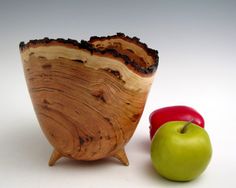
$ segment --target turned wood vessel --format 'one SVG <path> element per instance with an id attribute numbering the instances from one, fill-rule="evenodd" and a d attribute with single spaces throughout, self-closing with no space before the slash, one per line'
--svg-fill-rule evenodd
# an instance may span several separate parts
<path id="1" fill-rule="evenodd" d="M 136 37 L 131 38 L 121 33 L 115 35 L 106 37 L 91 37 L 89 41 L 83 41 L 79 42 L 69 39 L 50 39 L 46 38 L 38 40 L 32 40 L 27 43 L 20 42 L 20 51 L 29 92 L 40 125 L 44 133 L 54 150 L 49 161 L 50 166 L 54 165 L 57 160 L 62 156 L 79 160 L 95 160 L 107 157 L 114 157 L 120 160 L 123 164 L 128 165 L 128 160 L 124 148 L 126 144 L 132 136 L 135 130 L 143 111 L 146 100 L 158 63 L 158 51 L 149 48 Z"/>

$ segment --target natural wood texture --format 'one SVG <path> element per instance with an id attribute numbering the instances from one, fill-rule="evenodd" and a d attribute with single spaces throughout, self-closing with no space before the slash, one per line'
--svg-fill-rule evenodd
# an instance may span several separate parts
<path id="1" fill-rule="evenodd" d="M 62 156 L 58 151 L 54 150 L 51 155 L 50 159 L 48 163 L 49 166 L 54 166 L 54 164 L 55 164 L 57 160 L 59 160 Z"/>
<path id="2" fill-rule="evenodd" d="M 121 163 L 125 165 L 126 166 L 130 165 L 129 164 L 129 162 L 125 152 L 124 149 L 120 149 L 122 150 L 118 150 L 113 156 L 114 157 L 121 161 Z"/>
<path id="3" fill-rule="evenodd" d="M 136 68 L 131 61 L 128 55 L 122 56 L 120 50 L 118 52 L 108 47 L 102 51 L 89 44 L 84 45 L 61 40 L 51 40 L 46 42 L 42 40 L 34 41 L 21 45 L 21 55 L 23 63 L 26 80 L 34 108 L 41 127 L 45 135 L 51 144 L 55 149 L 49 162 L 49 165 L 53 165 L 61 156 L 69 157 L 77 160 L 95 160 L 111 156 L 118 158 L 123 164 L 128 165 L 128 160 L 124 151 L 124 146 L 132 136 L 135 130 L 143 111 L 147 95 L 152 82 L 155 70 L 147 68 L 150 66 L 157 65 L 157 60 L 148 62 L 149 66 L 137 63 Z M 135 45 L 142 51 L 135 52 L 135 59 L 141 53 L 140 57 L 150 56 L 147 49 L 139 48 L 137 44 L 130 42 L 130 46 Z M 119 42 L 122 47 L 122 36 Z M 123 42 L 127 46 L 127 40 Z"/>

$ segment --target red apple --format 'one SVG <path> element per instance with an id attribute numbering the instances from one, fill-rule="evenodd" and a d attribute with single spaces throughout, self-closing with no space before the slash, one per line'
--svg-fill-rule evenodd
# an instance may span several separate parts
<path id="1" fill-rule="evenodd" d="M 168 107 L 161 108 L 156 110 L 151 113 L 149 118 L 150 124 L 150 136 L 152 140 L 152 138 L 159 127 L 160 127 L 167 122 L 172 121 L 190 121 L 195 124 L 203 128 L 204 128 L 204 120 L 200 113 L 199 113 L 194 109 L 190 107 L 186 106 L 170 106 Z"/>

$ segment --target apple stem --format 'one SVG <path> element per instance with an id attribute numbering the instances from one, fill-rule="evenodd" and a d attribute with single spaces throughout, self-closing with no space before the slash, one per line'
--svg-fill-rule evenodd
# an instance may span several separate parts
<path id="1" fill-rule="evenodd" d="M 194 118 L 193 118 L 189 121 L 188 121 L 180 131 L 180 133 L 184 134 L 185 133 L 187 128 L 194 120 Z"/>

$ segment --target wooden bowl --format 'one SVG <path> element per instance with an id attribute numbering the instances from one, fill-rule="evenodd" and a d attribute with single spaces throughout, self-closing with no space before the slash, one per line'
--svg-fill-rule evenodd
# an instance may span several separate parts
<path id="1" fill-rule="evenodd" d="M 136 37 L 131 38 L 121 33 L 115 35 L 106 37 L 91 37 L 88 42 L 84 41 L 79 42 L 69 39 L 50 39 L 46 38 L 39 40 L 32 40 L 27 43 L 20 42 L 20 51 L 29 92 L 38 120 L 43 131 L 48 140 L 54 148 L 49 164 L 51 167 L 62 156 L 79 160 L 83 160 L 90 161 L 112 156 L 120 160 L 123 164 L 128 165 L 128 160 L 124 151 L 124 147 L 132 136 L 135 130 L 143 111 L 146 100 L 158 63 L 158 51 L 149 48 Z"/>

